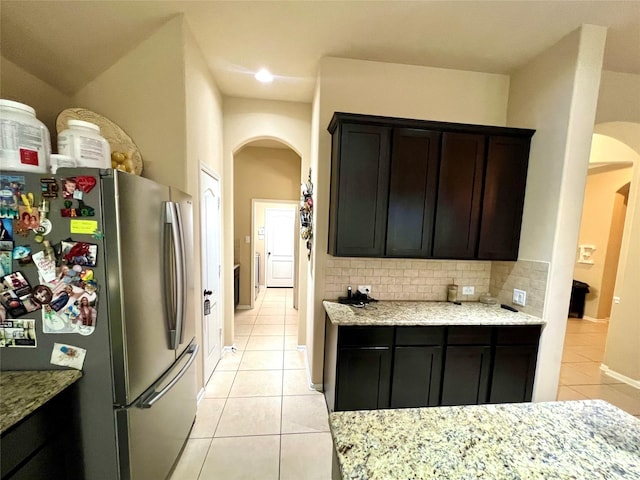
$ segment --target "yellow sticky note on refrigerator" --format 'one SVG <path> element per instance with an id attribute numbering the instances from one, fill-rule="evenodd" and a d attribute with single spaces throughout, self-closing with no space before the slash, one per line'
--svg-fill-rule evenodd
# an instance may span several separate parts
<path id="1" fill-rule="evenodd" d="M 83 220 L 73 219 L 70 223 L 70 232 L 73 234 L 86 234 L 91 235 L 97 230 L 98 226 L 98 222 L 95 220 Z"/>

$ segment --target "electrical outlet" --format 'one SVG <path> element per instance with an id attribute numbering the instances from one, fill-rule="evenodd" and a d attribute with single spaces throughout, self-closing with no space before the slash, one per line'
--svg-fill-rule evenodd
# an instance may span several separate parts
<path id="1" fill-rule="evenodd" d="M 613 303 L 616 304 L 620 304 L 620 297 L 618 296 L 614 296 L 613 299 Z"/>
<path id="2" fill-rule="evenodd" d="M 371 295 L 371 285 L 358 285 L 358 291 L 363 294 L 370 295 Z"/>
<path id="3" fill-rule="evenodd" d="M 524 306 L 525 306 L 526 302 L 526 291 L 521 290 L 517 289 L 513 289 L 513 303 L 517 305 Z"/>
<path id="4" fill-rule="evenodd" d="M 473 295 L 475 291 L 475 287 L 473 286 L 463 286 L 462 289 L 462 294 L 465 295 Z"/>

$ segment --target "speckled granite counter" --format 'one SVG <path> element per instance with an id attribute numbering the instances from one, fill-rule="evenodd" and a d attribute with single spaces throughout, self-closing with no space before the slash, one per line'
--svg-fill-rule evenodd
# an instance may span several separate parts
<path id="1" fill-rule="evenodd" d="M 79 370 L 53 370 L 49 371 L 0 371 L 0 433 L 2 433 L 39 408 L 66 388 L 81 378 L 82 374 Z"/>
<path id="2" fill-rule="evenodd" d="M 334 412 L 330 414 L 329 421 L 339 468 L 343 479 L 381 480 L 412 479 L 492 479 L 640 479 L 640 420 L 601 400 L 582 401 L 422 408 L 414 409 Z"/>
<path id="3" fill-rule="evenodd" d="M 447 302 L 382 301 L 368 304 L 364 309 L 329 301 L 324 301 L 323 305 L 332 323 L 338 325 L 490 325 L 524 325 L 545 324 L 542 319 L 519 312 L 512 312 L 501 308 L 497 305 L 487 305 L 476 302 L 463 302 L 459 305 Z"/>

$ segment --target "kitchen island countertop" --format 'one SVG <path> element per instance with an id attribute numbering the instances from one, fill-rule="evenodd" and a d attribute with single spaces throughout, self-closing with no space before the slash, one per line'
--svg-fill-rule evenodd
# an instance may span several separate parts
<path id="1" fill-rule="evenodd" d="M 418 408 L 392 410 L 348 411 L 330 413 L 329 420 L 334 446 L 334 478 L 371 480 L 414 479 L 558 479 L 640 479 L 640 420 L 601 400 L 578 401 Z"/>
<path id="2" fill-rule="evenodd" d="M 82 374 L 79 370 L 49 370 L 45 371 L 0 371 L 0 433 L 3 433 L 42 406 L 69 386 L 81 378 Z"/>
<path id="3" fill-rule="evenodd" d="M 377 325 L 381 326 L 388 325 L 489 325 L 540 325 L 545 323 L 543 319 L 520 312 L 513 312 L 502 308 L 498 305 L 488 305 L 477 302 L 463 302 L 459 305 L 448 302 L 392 301 L 381 301 L 367 304 L 364 308 L 360 308 L 325 300 L 323 304 L 331 323 L 338 325 Z"/>

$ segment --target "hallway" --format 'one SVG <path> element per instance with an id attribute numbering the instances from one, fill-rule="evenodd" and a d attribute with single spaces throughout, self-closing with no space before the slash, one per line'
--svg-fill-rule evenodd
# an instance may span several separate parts
<path id="1" fill-rule="evenodd" d="M 197 418 L 189 439 L 171 480 L 243 479 L 278 480 L 292 479 L 327 480 L 331 477 L 332 443 L 329 431 L 327 410 L 323 395 L 317 391 L 309 389 L 303 354 L 297 350 L 298 311 L 293 308 L 293 289 L 263 289 L 252 310 L 235 310 L 235 335 L 237 351 L 224 354 L 207 385 L 205 396 L 199 404 Z"/>
<path id="2" fill-rule="evenodd" d="M 619 381 L 602 373 L 600 369 L 604 354 L 607 333 L 608 323 L 599 323 L 569 317 L 567 326 L 557 400 L 602 399 L 633 415 L 640 418 L 640 390 Z"/>

